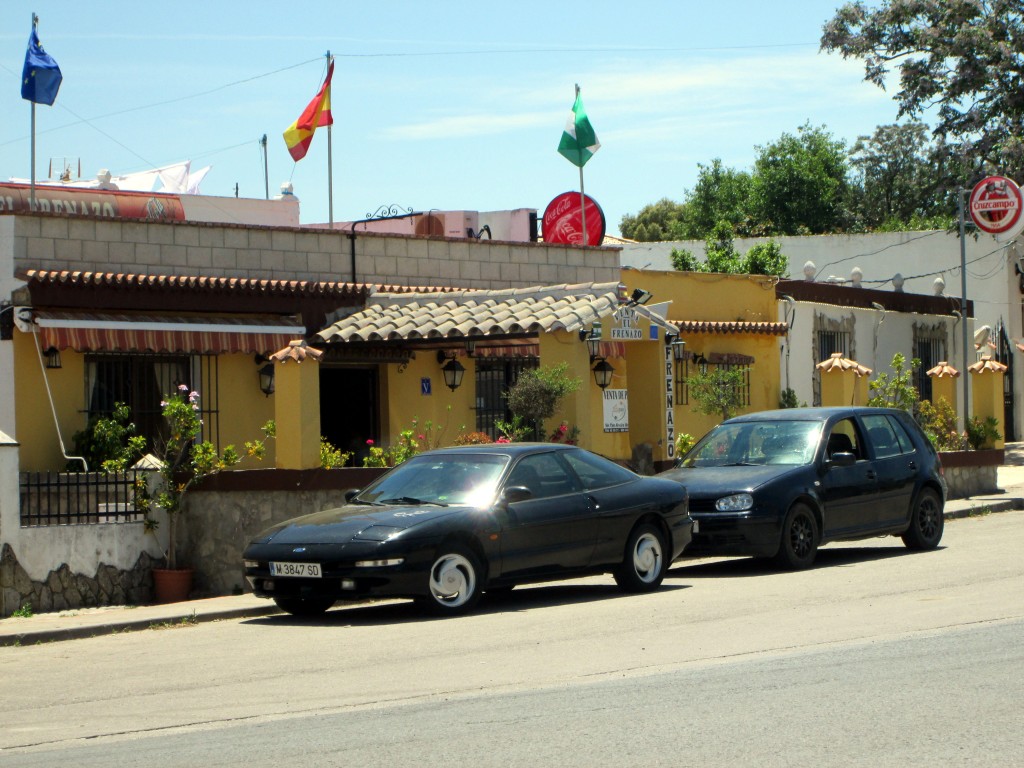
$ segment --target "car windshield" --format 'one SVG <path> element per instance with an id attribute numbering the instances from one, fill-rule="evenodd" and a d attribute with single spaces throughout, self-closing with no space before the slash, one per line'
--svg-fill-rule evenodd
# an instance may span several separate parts
<path id="1" fill-rule="evenodd" d="M 497 492 L 497 481 L 509 460 L 507 456 L 479 454 L 421 454 L 410 459 L 380 478 L 357 495 L 355 501 L 383 504 L 419 504 L 487 506 L 493 501 Z"/>
<path id="2" fill-rule="evenodd" d="M 821 423 L 816 421 L 800 421 L 772 420 L 730 423 L 720 425 L 699 441 L 680 461 L 680 466 L 691 467 L 750 465 L 802 465 L 812 462 L 821 430 Z"/>

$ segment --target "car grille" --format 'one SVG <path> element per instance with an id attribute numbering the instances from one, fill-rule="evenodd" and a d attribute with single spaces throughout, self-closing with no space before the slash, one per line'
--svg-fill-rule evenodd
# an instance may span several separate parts
<path id="1" fill-rule="evenodd" d="M 695 498 L 691 496 L 689 500 L 689 508 L 690 512 L 717 512 L 715 505 L 717 501 L 717 497 L 713 498 Z"/>

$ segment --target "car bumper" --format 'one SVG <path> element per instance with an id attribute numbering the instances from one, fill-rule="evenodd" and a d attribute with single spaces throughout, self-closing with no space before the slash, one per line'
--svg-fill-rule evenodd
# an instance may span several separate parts
<path id="1" fill-rule="evenodd" d="M 777 552 L 780 540 L 781 530 L 780 520 L 772 517 L 744 514 L 712 513 L 693 513 L 695 529 L 691 543 L 684 553 L 688 555 L 738 555 L 771 556 Z"/>

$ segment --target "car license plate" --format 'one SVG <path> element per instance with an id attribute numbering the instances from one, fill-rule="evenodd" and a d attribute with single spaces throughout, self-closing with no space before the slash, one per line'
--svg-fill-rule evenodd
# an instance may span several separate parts
<path id="1" fill-rule="evenodd" d="M 321 564 L 316 563 L 273 562 L 271 561 L 270 566 L 271 575 L 277 577 L 289 577 L 322 578 Z"/>

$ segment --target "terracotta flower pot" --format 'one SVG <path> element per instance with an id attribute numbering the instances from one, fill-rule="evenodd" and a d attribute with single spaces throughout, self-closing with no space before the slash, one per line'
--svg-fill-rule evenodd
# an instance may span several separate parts
<path id="1" fill-rule="evenodd" d="M 157 604 L 179 602 L 187 600 L 191 590 L 193 575 L 193 569 L 189 568 L 171 569 L 161 569 L 153 568 L 152 572 L 154 585 L 154 600 Z"/>

